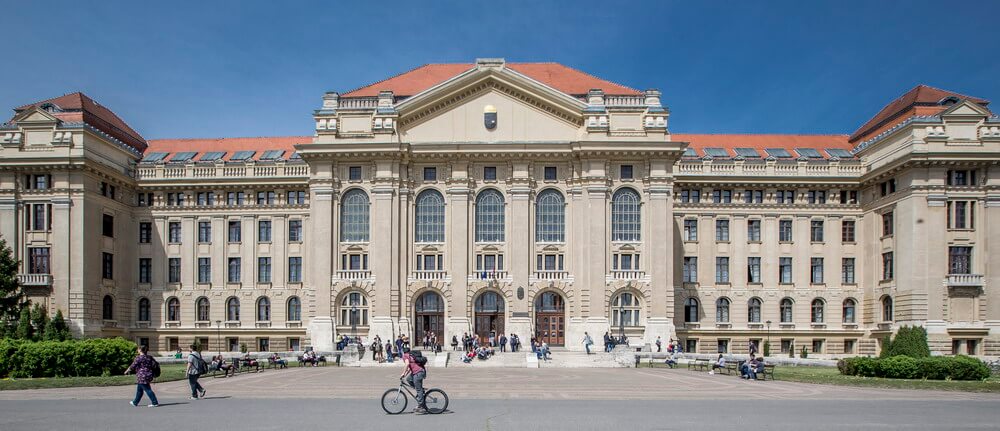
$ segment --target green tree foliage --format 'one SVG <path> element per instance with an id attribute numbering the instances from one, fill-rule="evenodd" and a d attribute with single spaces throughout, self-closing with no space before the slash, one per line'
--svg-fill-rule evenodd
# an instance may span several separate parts
<path id="1" fill-rule="evenodd" d="M 14 338 L 25 340 L 32 340 L 34 336 L 34 331 L 31 322 L 31 315 L 30 310 L 27 306 L 21 309 L 20 316 L 15 333 Z"/>
<path id="2" fill-rule="evenodd" d="M 61 310 L 57 310 L 56 314 L 45 328 L 44 339 L 47 341 L 63 341 L 72 339 L 72 336 L 67 324 L 63 317 Z"/>
<path id="3" fill-rule="evenodd" d="M 47 311 L 40 304 L 35 304 L 31 311 L 31 321 L 34 333 L 33 334 L 36 341 L 42 340 L 45 332 L 49 323 L 49 319 Z"/>
<path id="4" fill-rule="evenodd" d="M 883 342 L 883 347 L 880 357 L 887 358 L 897 356 L 906 356 L 914 358 L 923 358 L 930 357 L 930 353 L 927 341 L 927 334 L 925 328 L 918 326 L 901 326 L 894 337 Z"/>
<path id="5" fill-rule="evenodd" d="M 13 377 L 18 378 L 37 377 L 104 376 L 121 374 L 130 365 L 136 354 L 136 344 L 118 337 L 113 339 L 96 339 L 34 342 L 10 339 L 0 340 L 0 377 Z"/>
<path id="6" fill-rule="evenodd" d="M 17 280 L 18 262 L 13 256 L 13 253 L 4 238 L 0 237 L 0 326 L 4 327 L 3 332 L 8 333 L 11 331 L 11 327 L 17 322 L 24 304 L 23 293 Z"/>

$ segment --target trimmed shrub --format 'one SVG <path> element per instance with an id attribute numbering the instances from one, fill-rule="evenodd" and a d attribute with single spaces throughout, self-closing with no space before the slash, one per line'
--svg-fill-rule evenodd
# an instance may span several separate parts
<path id="1" fill-rule="evenodd" d="M 976 358 L 965 356 L 915 358 L 899 355 L 887 358 L 876 358 L 860 357 L 846 358 L 838 361 L 838 369 L 841 374 L 864 377 L 876 377 L 910 379 L 947 380 L 983 380 L 990 376 L 990 369 L 985 363 Z"/>
<path id="2" fill-rule="evenodd" d="M 131 363 L 135 355 L 136 346 L 133 342 L 118 338 L 112 339 L 90 339 L 82 340 L 30 342 L 18 340 L 4 340 L 0 341 L 0 377 L 13 377 L 17 378 L 38 377 L 105 376 L 123 373 Z"/>
<path id="3" fill-rule="evenodd" d="M 893 357 L 882 359 L 878 361 L 878 374 L 880 377 L 901 379 L 911 379 L 918 378 L 920 368 L 917 363 L 917 359 L 906 356 L 893 356 Z"/>
<path id="4" fill-rule="evenodd" d="M 905 356 L 916 358 L 923 358 L 930 357 L 930 353 L 927 341 L 927 334 L 925 328 L 918 326 L 901 326 L 894 337 L 883 350 L 882 357 Z"/>

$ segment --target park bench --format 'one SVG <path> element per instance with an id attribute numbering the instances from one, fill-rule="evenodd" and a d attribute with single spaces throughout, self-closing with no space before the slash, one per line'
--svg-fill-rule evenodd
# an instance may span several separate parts
<path id="1" fill-rule="evenodd" d="M 285 362 L 280 362 L 272 357 L 268 357 L 267 360 L 268 358 L 267 368 L 274 369 L 287 368 L 287 361 Z"/>
<path id="2" fill-rule="evenodd" d="M 697 371 L 705 371 L 711 368 L 711 362 L 707 359 L 702 359 L 698 358 L 688 362 L 688 370 L 693 369 Z"/>
<path id="3" fill-rule="evenodd" d="M 774 374 L 775 364 L 765 364 L 763 371 L 756 373 L 757 380 L 762 380 L 766 381 L 770 376 L 770 380 L 774 380 Z"/>
<path id="4" fill-rule="evenodd" d="M 731 375 L 739 375 L 739 369 L 740 365 L 737 363 L 727 362 L 724 368 L 719 368 L 718 373 L 722 374 Z"/>

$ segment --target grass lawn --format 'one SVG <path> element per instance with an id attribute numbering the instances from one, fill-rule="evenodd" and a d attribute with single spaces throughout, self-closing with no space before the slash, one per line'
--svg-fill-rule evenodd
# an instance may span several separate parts
<path id="1" fill-rule="evenodd" d="M 17 390 L 51 388 L 130 385 L 135 384 L 135 374 L 102 377 L 69 377 L 47 378 L 31 378 L 15 379 L 7 378 L 0 380 L 0 390 Z M 164 382 L 186 379 L 184 364 L 162 364 L 161 369 L 161 375 L 155 382 Z"/>

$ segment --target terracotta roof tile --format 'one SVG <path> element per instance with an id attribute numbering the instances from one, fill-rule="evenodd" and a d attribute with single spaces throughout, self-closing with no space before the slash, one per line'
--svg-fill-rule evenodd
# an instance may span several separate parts
<path id="1" fill-rule="evenodd" d="M 989 104 L 988 100 L 945 90 L 921 84 L 902 95 L 882 108 L 876 115 L 850 135 L 850 141 L 854 143 L 875 135 L 900 123 L 906 118 L 916 115 L 934 115 L 945 110 L 948 106 L 940 105 L 939 102 L 949 96 L 968 100 L 985 106 Z"/>
<path id="2" fill-rule="evenodd" d="M 556 63 L 504 63 L 506 67 L 552 87 L 562 92 L 573 95 L 585 95 L 590 89 L 599 88 L 609 95 L 642 95 L 642 92 L 616 83 L 601 79 L 575 69 Z M 409 71 L 369 85 L 344 93 L 341 97 L 375 97 L 381 91 L 393 91 L 395 96 L 412 96 L 473 68 L 474 64 L 461 63 L 457 64 L 430 64 L 418 67 Z"/>
<path id="3" fill-rule="evenodd" d="M 768 157 L 767 148 L 782 148 L 790 152 L 793 157 L 799 157 L 796 148 L 810 148 L 818 150 L 825 157 L 829 157 L 825 149 L 843 149 L 849 151 L 854 147 L 848 142 L 848 135 L 795 135 L 773 134 L 671 134 L 671 141 L 690 142 L 689 148 L 693 148 L 699 157 L 706 156 L 705 148 L 721 148 L 726 150 L 730 157 L 736 157 L 735 148 L 751 148 L 757 150 L 762 159 Z"/>
<path id="4" fill-rule="evenodd" d="M 286 137 L 258 137 L 224 138 L 167 139 L 156 139 L 147 141 L 149 145 L 146 152 L 147 156 L 153 152 L 170 154 L 162 160 L 169 161 L 173 154 L 180 152 L 197 152 L 194 158 L 195 162 L 204 154 L 208 152 L 227 152 L 222 160 L 228 160 L 238 151 L 255 151 L 253 159 L 257 161 L 266 150 L 284 150 L 283 159 L 288 159 L 295 151 L 294 145 L 312 142 L 313 136 L 288 136 Z"/>
<path id="5" fill-rule="evenodd" d="M 113 112 L 81 92 L 76 92 L 28 104 L 14 109 L 16 113 L 32 107 L 50 103 L 56 106 L 65 112 L 52 113 L 56 117 L 68 122 L 77 122 L 82 121 L 121 141 L 140 152 L 144 151 L 147 145 L 146 140 Z"/>

